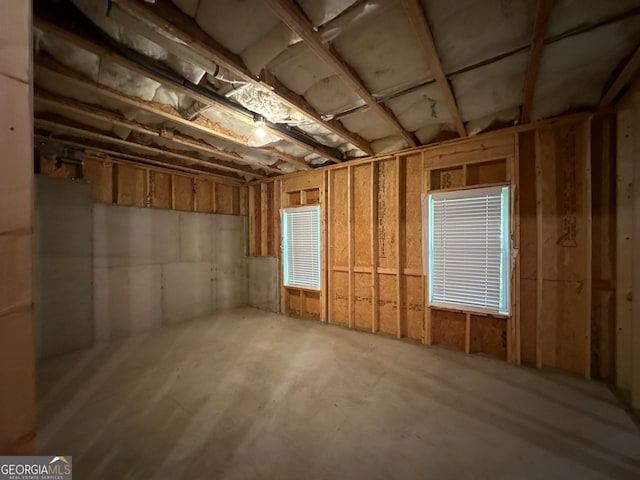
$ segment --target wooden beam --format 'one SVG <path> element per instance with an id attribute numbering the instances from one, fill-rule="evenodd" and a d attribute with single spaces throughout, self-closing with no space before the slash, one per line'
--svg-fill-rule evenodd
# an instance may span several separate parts
<path id="1" fill-rule="evenodd" d="M 99 146 L 92 140 L 80 138 L 62 138 L 48 134 L 34 133 L 34 139 L 43 142 L 53 142 L 84 150 L 85 153 L 90 152 L 101 155 L 106 155 L 110 157 L 110 161 L 117 163 L 119 162 L 113 158 L 127 159 L 118 163 L 126 164 L 151 165 L 157 166 L 163 168 L 169 173 L 177 171 L 199 175 L 205 177 L 219 179 L 228 184 L 241 185 L 242 181 L 234 177 L 228 177 L 207 171 L 189 167 L 160 160 L 156 158 L 143 157 Z"/>
<path id="2" fill-rule="evenodd" d="M 413 134 L 405 130 L 391 111 L 381 104 L 377 102 L 362 81 L 349 65 L 339 57 L 338 53 L 328 44 L 324 43 L 319 33 L 315 30 L 303 11 L 293 0 L 266 0 L 272 9 L 290 29 L 294 31 L 316 55 L 322 59 L 336 74 L 351 89 L 379 116 L 406 141 L 409 146 L 416 146 L 417 142 Z"/>
<path id="3" fill-rule="evenodd" d="M 110 48 L 97 43 L 88 38 L 49 20 L 41 17 L 34 17 L 34 26 L 51 34 L 67 41 L 102 58 L 110 61 L 130 71 L 155 81 L 170 89 L 194 99 L 209 107 L 214 108 L 228 115 L 249 125 L 254 126 L 253 118 L 212 98 L 208 95 L 196 91 L 184 85 L 182 81 L 170 79 L 121 55 Z M 292 135 L 283 132 L 277 129 L 266 126 L 265 128 L 269 133 L 303 148 L 331 161 L 339 163 L 341 160 L 331 153 L 329 148 L 316 147 L 305 142 Z M 149 58 L 149 62 L 154 61 Z M 164 68 L 159 64 L 159 68 Z"/>
<path id="4" fill-rule="evenodd" d="M 36 87 L 34 93 L 34 99 L 51 107 L 126 128 L 147 135 L 164 138 L 170 142 L 204 152 L 214 157 L 255 167 L 270 173 L 283 174 L 281 170 L 246 160 L 237 154 L 226 152 L 199 140 L 193 139 L 168 129 L 159 129 L 150 127 L 128 119 L 118 113 L 95 106 L 87 104 L 68 98 L 58 96 Z M 250 170 L 245 173 L 254 174 Z"/>
<path id="5" fill-rule="evenodd" d="M 632 80 L 637 71 L 640 66 L 640 46 L 638 46 L 633 54 L 629 59 L 625 65 L 612 82 L 604 94 L 598 106 L 601 109 L 605 108 L 610 106 L 624 87 Z"/>
<path id="6" fill-rule="evenodd" d="M 40 55 L 34 55 L 34 64 L 36 71 L 52 76 L 72 87 L 87 91 L 102 97 L 112 99 L 138 109 L 142 110 L 200 133 L 204 133 L 216 138 L 220 138 L 248 148 L 248 142 L 247 138 L 234 133 L 205 117 L 201 116 L 193 120 L 188 120 L 182 117 L 174 107 L 162 104 L 162 109 L 157 102 L 146 101 L 92 81 L 58 64 L 50 58 Z M 293 165 L 298 169 L 305 171 L 312 169 L 303 158 L 290 155 L 273 148 L 254 148 L 252 149 L 277 158 Z"/>
<path id="7" fill-rule="evenodd" d="M 193 165 L 199 165 L 207 168 L 231 172 L 235 174 L 246 175 L 248 174 L 260 178 L 267 178 L 263 175 L 256 172 L 254 173 L 238 168 L 211 162 L 206 160 L 154 146 L 144 145 L 93 131 L 63 123 L 63 120 L 53 120 L 35 117 L 34 121 L 34 125 L 52 131 L 61 131 L 88 139 L 98 140 L 105 142 L 151 153 L 164 157 L 169 157 L 175 159 L 179 159 Z"/>
<path id="8" fill-rule="evenodd" d="M 544 46 L 544 42 L 552 9 L 554 5 L 554 0 L 538 0 L 531 43 L 531 51 L 525 81 L 523 103 L 521 114 L 521 123 L 530 123 L 531 117 L 536 88 Z"/>
<path id="9" fill-rule="evenodd" d="M 207 119 L 200 117 L 192 121 L 183 118 L 176 109 L 171 106 L 162 104 L 162 109 L 159 103 L 143 100 L 135 96 L 129 95 L 104 85 L 95 82 L 59 64 L 49 57 L 37 53 L 34 57 L 34 67 L 37 73 L 43 73 L 52 76 L 74 88 L 80 89 L 102 97 L 111 99 L 158 116 L 162 118 L 190 128 L 194 130 L 227 140 L 239 145 L 247 146 L 247 138 L 229 131 Z"/>
<path id="10" fill-rule="evenodd" d="M 151 5 L 135 0 L 115 0 L 122 8 L 139 18 L 151 23 L 187 44 L 197 57 L 196 63 L 205 68 L 210 60 L 227 68 L 243 80 L 270 91 L 276 98 L 291 108 L 315 121 L 340 137 L 346 142 L 351 143 L 364 152 L 370 155 L 374 153 L 368 142 L 358 135 L 347 130 L 341 122 L 335 120 L 327 121 L 323 120 L 321 115 L 302 97 L 290 90 L 268 71 L 264 71 L 256 78 L 247 68 L 241 58 L 226 49 L 203 31 L 193 18 L 184 13 L 169 0 L 157 0 Z M 164 43 L 167 49 L 181 46 L 177 41 L 170 45 Z"/>
<path id="11" fill-rule="evenodd" d="M 444 73 L 440 59 L 435 44 L 432 32 L 427 20 L 424 10 L 419 0 L 402 0 L 403 5 L 412 24 L 419 38 L 426 57 L 426 61 L 444 97 L 445 102 L 453 120 L 456 130 L 461 137 L 465 137 L 467 134 L 451 87 Z"/>

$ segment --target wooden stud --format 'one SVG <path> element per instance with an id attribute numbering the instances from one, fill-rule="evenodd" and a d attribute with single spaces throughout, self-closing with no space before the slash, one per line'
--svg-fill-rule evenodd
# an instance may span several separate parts
<path id="1" fill-rule="evenodd" d="M 380 318 L 379 313 L 379 288 L 377 268 L 378 268 L 378 253 L 379 249 L 378 224 L 378 164 L 372 161 L 371 166 L 371 254 L 372 272 L 371 276 L 372 282 L 372 333 L 379 331 Z"/>
<path id="2" fill-rule="evenodd" d="M 354 328 L 355 308 L 354 294 L 355 288 L 354 257 L 355 256 L 354 249 L 354 201 L 353 170 L 352 166 L 348 166 L 348 188 L 348 245 L 348 249 L 349 275 L 348 279 L 349 301 L 348 324 L 349 328 Z"/>
<path id="3" fill-rule="evenodd" d="M 118 164 L 114 163 L 112 167 L 112 202 L 115 206 L 116 205 L 118 204 L 119 193 L 118 188 Z"/>
<path id="4" fill-rule="evenodd" d="M 396 233 L 397 256 L 396 261 L 396 299 L 397 305 L 396 332 L 397 338 L 402 338 L 405 334 L 404 330 L 403 311 L 402 307 L 403 301 L 403 273 L 402 275 L 404 249 L 405 245 L 404 238 L 404 230 L 405 226 L 404 217 L 405 193 L 404 170 L 405 172 L 403 157 L 397 156 L 395 160 L 396 164 L 396 186 L 397 192 Z"/>
<path id="5" fill-rule="evenodd" d="M 269 215 L 268 206 L 269 184 L 263 183 L 260 187 L 260 204 L 261 208 L 260 223 L 260 256 L 269 256 L 268 244 L 269 236 Z"/>
<path id="6" fill-rule="evenodd" d="M 423 310 L 424 322 L 424 332 L 423 343 L 431 346 L 432 340 L 431 309 L 429 305 L 428 298 L 429 278 L 425 273 L 423 283 L 423 298 L 424 306 Z M 430 184 L 431 176 L 427 164 L 427 160 L 425 152 L 422 152 L 423 178 L 423 192 L 428 195 L 430 192 Z M 425 225 L 423 227 L 424 237 L 427 233 Z M 427 272 L 427 265 L 423 265 L 423 270 Z M 426 241 L 427 237 L 423 239 Z"/>
<path id="7" fill-rule="evenodd" d="M 639 188 L 633 188 L 634 178 L 634 115 L 632 109 L 624 109 L 617 114 L 616 176 L 617 180 L 616 189 L 616 272 L 616 326 L 616 357 L 615 361 L 616 369 L 615 383 L 619 389 L 630 391 L 632 382 L 632 372 L 631 368 L 633 353 L 632 341 L 633 307 L 632 297 L 633 293 L 633 262 L 628 260 L 637 255 L 634 245 L 633 224 L 633 195 Z"/>
<path id="8" fill-rule="evenodd" d="M 327 322 L 327 300 L 328 296 L 327 271 L 327 249 L 328 245 L 327 226 L 328 221 L 327 202 L 328 171 L 323 172 L 322 183 L 320 198 L 321 220 L 321 256 L 320 260 L 321 272 L 321 291 L 320 295 L 321 317 L 321 322 Z"/>
<path id="9" fill-rule="evenodd" d="M 216 196 L 216 182 L 214 181 L 212 181 L 212 213 L 217 213 Z"/>
<path id="10" fill-rule="evenodd" d="M 470 349 L 471 341 L 471 315 L 469 312 L 465 312 L 465 353 L 470 354 L 471 352 L 471 347 Z"/>
<path id="11" fill-rule="evenodd" d="M 585 269 L 585 282 L 584 286 L 585 292 L 585 319 L 586 325 L 584 342 L 585 340 L 584 377 L 589 380 L 591 376 L 591 327 L 592 295 L 592 260 L 593 256 L 592 197 L 591 164 L 591 127 L 592 119 L 585 121 L 586 127 L 586 135 L 583 143 L 584 147 L 585 166 L 584 175 L 584 207 L 583 211 L 586 235 L 586 259 L 584 263 Z"/>
<path id="12" fill-rule="evenodd" d="M 333 176 L 333 171 L 330 170 L 325 172 L 327 177 L 326 187 L 327 185 L 327 214 L 327 259 L 326 263 L 327 285 L 327 317 L 326 322 L 330 322 L 334 312 L 333 308 L 334 304 L 333 277 L 335 269 L 333 265 L 333 250 L 334 246 L 333 235 L 333 190 L 332 186 Z"/>
<path id="13" fill-rule="evenodd" d="M 515 304 L 512 308 L 512 315 L 513 331 L 515 347 L 515 363 L 521 365 L 521 317 L 520 313 L 521 307 L 521 287 L 520 280 L 521 258 L 520 251 L 521 247 L 520 236 L 520 191 L 519 187 L 520 183 L 519 172 L 519 137 L 516 133 L 514 136 L 514 156 L 511 160 L 512 164 L 511 189 L 511 195 L 512 225 L 512 234 L 514 239 L 513 248 L 517 253 L 515 260 L 514 276 L 512 294 Z"/>
<path id="14" fill-rule="evenodd" d="M 281 257 L 280 268 L 281 287 L 280 292 L 280 311 L 285 314 L 289 313 L 286 308 L 287 292 L 284 286 L 284 250 L 283 252 L 284 237 L 282 240 L 280 253 Z M 280 191 L 280 198 L 283 203 L 285 202 L 284 191 L 284 182 L 279 181 Z"/>
<path id="15" fill-rule="evenodd" d="M 541 342 L 542 313 L 543 303 L 543 286 L 544 278 L 543 259 L 544 258 L 543 245 L 543 175 L 540 156 L 541 154 L 539 132 L 536 131 L 535 138 L 535 167 L 536 175 L 535 179 L 536 185 L 536 199 L 537 247 L 536 300 L 536 364 L 537 368 L 542 368 L 543 362 Z"/>
<path id="16" fill-rule="evenodd" d="M 554 4 L 554 0 L 538 0 L 535 20 L 531 43 L 531 51 L 525 79 L 524 96 L 521 117 L 521 123 L 526 123 L 530 122 L 533 105 L 544 45 L 544 41 L 552 9 Z"/>

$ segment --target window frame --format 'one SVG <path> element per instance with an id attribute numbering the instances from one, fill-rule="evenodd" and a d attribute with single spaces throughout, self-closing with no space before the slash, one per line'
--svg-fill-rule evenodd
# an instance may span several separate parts
<path id="1" fill-rule="evenodd" d="M 322 266 L 321 223 L 321 212 L 320 205 L 307 205 L 303 206 L 289 207 L 281 209 L 282 241 L 282 253 L 283 287 L 294 288 L 305 290 L 321 291 L 322 281 Z M 317 286 L 302 284 L 298 284 L 290 282 L 289 261 L 289 246 L 288 237 L 289 229 L 287 219 L 287 215 L 293 212 L 301 212 L 304 211 L 317 211 L 317 227 L 318 229 L 317 244 L 318 274 L 317 281 Z"/>
<path id="2" fill-rule="evenodd" d="M 511 257 L 510 211 L 511 207 L 511 185 L 506 184 L 481 187 L 464 188 L 442 192 L 434 191 L 426 194 L 426 227 L 425 231 L 426 237 L 425 241 L 427 245 L 426 254 L 428 286 L 426 302 L 429 307 L 440 308 L 475 313 L 487 314 L 504 317 L 508 317 L 512 314 L 510 277 L 511 269 L 510 261 Z M 470 304 L 437 300 L 433 301 L 433 254 L 434 250 L 433 243 L 433 199 L 447 199 L 480 197 L 485 194 L 500 193 L 500 228 L 501 232 L 500 277 L 500 305 L 496 308 Z"/>

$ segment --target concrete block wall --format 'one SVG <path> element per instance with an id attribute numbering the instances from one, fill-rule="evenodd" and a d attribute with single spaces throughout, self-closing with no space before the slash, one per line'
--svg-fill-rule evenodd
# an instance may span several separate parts
<path id="1" fill-rule="evenodd" d="M 248 279 L 249 283 L 248 296 L 248 304 L 253 307 L 268 311 L 275 312 L 279 312 L 280 274 L 280 265 L 279 258 L 275 257 L 257 257 L 248 257 Z"/>
<path id="2" fill-rule="evenodd" d="M 247 261 L 245 256 L 246 242 L 246 217 L 186 212 L 95 204 L 93 224 L 94 254 L 94 308 L 95 336 L 98 341 L 124 337 L 166 325 L 194 319 L 219 311 L 229 310 L 248 303 Z"/>
<path id="3" fill-rule="evenodd" d="M 91 346 L 94 338 L 93 318 L 93 285 L 92 228 L 93 202 L 91 185 L 88 183 L 36 175 L 35 216 L 34 221 L 36 262 L 35 277 L 35 308 L 37 357 L 42 358 Z"/>

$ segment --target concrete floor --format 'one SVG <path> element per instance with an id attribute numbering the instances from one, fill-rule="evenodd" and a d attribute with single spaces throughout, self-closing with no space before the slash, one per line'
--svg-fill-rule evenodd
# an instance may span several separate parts
<path id="1" fill-rule="evenodd" d="M 306 321 L 296 320 L 247 308 L 221 316 L 169 327 L 153 333 L 48 360 L 38 368 L 39 424 L 38 449 L 41 454 L 73 455 L 75 479 L 163 479 L 316 478 L 551 479 L 640 478 L 640 432 L 605 385 L 559 374 L 515 367 L 501 362 Z"/>

